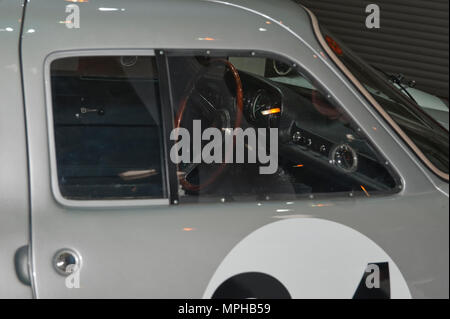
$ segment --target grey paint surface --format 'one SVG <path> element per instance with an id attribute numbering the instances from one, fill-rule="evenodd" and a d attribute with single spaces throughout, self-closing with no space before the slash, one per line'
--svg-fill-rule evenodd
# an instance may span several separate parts
<path id="1" fill-rule="evenodd" d="M 295 0 L 311 9 L 318 17 L 321 23 L 326 26 L 337 36 L 368 62 L 388 72 L 405 74 L 409 78 L 417 81 L 417 88 L 448 99 L 449 59 L 448 47 L 449 43 L 449 2 L 445 0 L 380 0 L 376 1 L 364 0 Z M 381 28 L 368 30 L 365 26 L 365 20 L 368 15 L 365 11 L 366 6 L 373 3 L 379 5 L 381 10 Z"/>
<path id="2" fill-rule="evenodd" d="M 22 0 L 9 1 L 1 0 L 0 5 L 0 94 L 1 98 L 0 109 L 0 231 L 0 298 L 31 298 L 31 288 L 22 284 L 17 278 L 14 266 L 14 256 L 17 249 L 29 242 L 29 226 L 28 185 L 26 153 L 26 144 L 19 61 L 18 49 L 19 45 L 20 25 L 19 21 L 22 15 Z"/>
<path id="3" fill-rule="evenodd" d="M 448 251 L 448 186 L 432 175 L 392 132 L 345 78 L 326 58 L 315 59 L 321 49 L 314 36 L 306 12 L 293 2 L 271 2 L 251 0 L 230 2 L 236 5 L 189 0 L 165 1 L 108 1 L 108 7 L 124 8 L 117 12 L 100 12 L 94 3 L 81 3 L 81 28 L 69 30 L 59 22 L 65 19 L 65 2 L 52 1 L 29 3 L 24 31 L 23 52 L 26 116 L 28 126 L 32 221 L 33 286 L 36 297 L 43 298 L 92 297 L 185 298 L 202 296 L 211 277 L 229 251 L 246 236 L 260 227 L 280 219 L 298 216 L 324 218 L 352 227 L 370 238 L 384 249 L 397 264 L 407 281 L 413 297 L 448 297 Z M 48 132 L 46 111 L 44 63 L 49 54 L 59 51 L 90 50 L 142 50 L 143 54 L 157 48 L 233 49 L 269 51 L 289 58 L 322 84 L 339 104 L 343 105 L 403 178 L 403 189 L 399 194 L 381 198 L 330 198 L 326 207 L 318 208 L 315 204 L 324 202 L 311 200 L 298 201 L 285 216 L 279 216 L 277 209 L 285 208 L 286 203 L 213 204 L 203 204 L 136 208 L 66 207 L 57 203 L 52 192 Z M 76 249 L 82 257 L 81 289 L 66 289 L 63 278 L 54 271 L 51 263 L 54 253 L 63 248 Z M 268 19 L 273 22 L 267 33 L 258 30 Z M 206 43 L 197 39 L 210 35 L 218 40 Z M 183 227 L 194 227 L 196 232 L 184 232 Z"/>

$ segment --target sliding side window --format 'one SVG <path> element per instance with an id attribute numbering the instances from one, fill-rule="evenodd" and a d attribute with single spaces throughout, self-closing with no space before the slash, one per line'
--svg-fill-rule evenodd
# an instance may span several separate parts
<path id="1" fill-rule="evenodd" d="M 61 194 L 65 199 L 80 200 L 139 199 L 158 199 L 166 197 L 166 188 L 164 175 L 161 112 L 158 71 L 154 57 L 134 56 L 99 56 L 97 57 L 73 57 L 56 60 L 51 64 L 51 76 L 54 135 L 58 181 Z"/>

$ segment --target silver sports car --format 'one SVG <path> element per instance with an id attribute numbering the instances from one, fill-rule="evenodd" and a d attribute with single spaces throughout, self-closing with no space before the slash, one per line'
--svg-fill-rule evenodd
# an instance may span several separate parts
<path id="1" fill-rule="evenodd" d="M 309 10 L 289 1 L 243 0 L 107 0 L 57 0 L 35 1 L 0 1 L 0 257 L 0 298 L 436 298 L 449 298 L 449 132 L 382 74 L 364 62 L 321 25 Z"/>

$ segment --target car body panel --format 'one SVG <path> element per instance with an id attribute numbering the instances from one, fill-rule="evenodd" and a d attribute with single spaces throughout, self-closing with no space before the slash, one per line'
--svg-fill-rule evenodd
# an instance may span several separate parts
<path id="1" fill-rule="evenodd" d="M 28 176 L 26 156 L 26 143 L 24 113 L 21 84 L 19 53 L 20 23 L 22 15 L 22 1 L 15 1 L 0 1 L 0 55 L 1 59 L 0 66 L 0 94 L 2 101 L 0 108 L 0 157 L 1 164 L 0 171 L 0 280 L 0 298 L 31 298 L 31 288 L 20 282 L 16 275 L 14 267 L 14 257 L 18 248 L 29 244 L 29 212 L 28 189 Z"/>
<path id="2" fill-rule="evenodd" d="M 65 27 L 65 1 L 28 2 L 23 37 L 23 70 L 28 138 L 31 195 L 32 281 L 35 296 L 39 298 L 89 298 L 93 297 L 112 298 L 199 298 L 203 296 L 213 275 L 231 250 L 250 234 L 264 226 L 285 219 L 319 218 L 329 220 L 349 227 L 368 237 L 391 257 L 404 277 L 413 297 L 448 297 L 448 189 L 426 168 L 326 56 L 315 38 L 308 15 L 300 6 L 288 1 L 274 3 L 267 1 L 201 1 L 195 0 L 155 1 L 108 1 L 108 7 L 119 10 L 101 10 L 95 2 L 79 3 L 82 24 L 78 30 Z M 182 204 L 177 206 L 119 207 L 68 207 L 58 203 L 52 191 L 49 140 L 47 111 L 45 62 L 51 55 L 98 50 L 98 56 L 105 50 L 122 53 L 140 51 L 144 55 L 160 49 L 241 50 L 272 53 L 290 59 L 324 87 L 335 101 L 344 107 L 402 178 L 402 189 L 395 195 L 365 198 L 331 197 L 326 200 L 313 199 L 293 202 Z M 81 289 L 66 289 L 64 278 L 53 269 L 52 260 L 55 253 L 64 247 L 78 251 L 82 258 Z M 293 266 L 304 261 L 300 259 L 290 260 Z M 310 238 L 312 244 L 321 238 Z M 204 41 L 207 36 L 216 40 Z"/>

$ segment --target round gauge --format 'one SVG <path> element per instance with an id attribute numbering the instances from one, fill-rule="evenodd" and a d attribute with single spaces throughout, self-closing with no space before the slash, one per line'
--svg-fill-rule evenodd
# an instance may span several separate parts
<path id="1" fill-rule="evenodd" d="M 273 63 L 273 67 L 276 73 L 280 76 L 285 76 L 289 74 L 292 70 L 292 67 L 285 63 L 276 61 L 274 59 Z"/>
<path id="2" fill-rule="evenodd" d="M 261 127 L 277 127 L 278 123 L 281 113 L 281 103 L 275 99 L 274 95 L 269 93 L 265 90 L 259 90 L 255 96 L 251 104 L 251 109 L 249 114 L 251 121 Z"/>
<path id="3" fill-rule="evenodd" d="M 333 148 L 330 156 L 331 158 L 331 162 L 336 166 L 348 173 L 351 173 L 356 171 L 358 167 L 358 156 L 355 150 L 347 144 L 342 144 Z"/>

